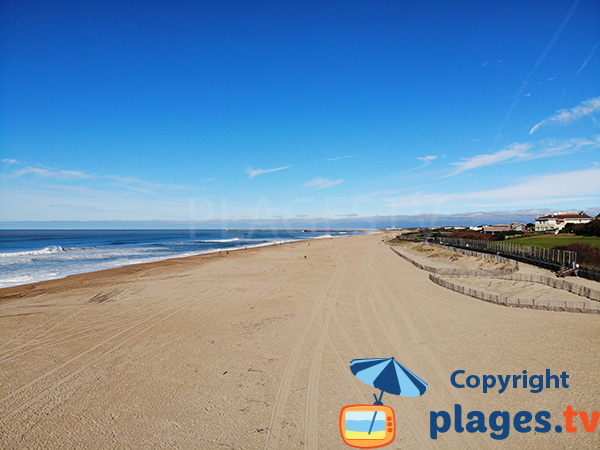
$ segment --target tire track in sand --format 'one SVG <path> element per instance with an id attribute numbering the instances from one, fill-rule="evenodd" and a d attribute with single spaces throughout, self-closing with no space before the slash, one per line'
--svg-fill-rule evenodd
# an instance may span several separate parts
<path id="1" fill-rule="evenodd" d="M 278 449 L 282 431 L 282 421 L 289 396 L 293 379 L 300 356 L 307 339 L 310 331 L 313 327 L 321 309 L 322 303 L 326 297 L 323 293 L 315 302 L 308 319 L 288 358 L 287 363 L 281 378 L 275 400 L 275 404 L 268 430 L 268 435 L 266 440 L 264 449 L 269 450 Z M 340 268 L 338 263 L 333 273 L 325 284 L 323 292 L 327 292 L 339 276 Z M 335 255 L 332 256 L 336 262 Z"/>
<path id="2" fill-rule="evenodd" d="M 67 330 L 61 330 L 49 336 L 48 337 L 46 332 L 30 339 L 26 342 L 11 348 L 0 354 L 0 363 L 5 363 L 17 357 L 20 357 L 30 352 L 65 344 L 78 339 L 80 335 L 88 335 L 94 332 L 101 332 L 108 333 L 118 329 L 125 323 L 129 322 L 131 319 L 130 315 L 140 308 L 140 305 L 133 305 L 126 310 L 122 310 L 95 320 L 86 320 L 83 324 L 71 327 Z M 144 310 L 147 316 L 157 310 L 165 311 L 161 304 L 155 301 L 150 304 L 144 304 Z M 90 306 L 90 310 L 96 306 Z M 58 324 L 52 327 L 55 328 Z"/>
<path id="3" fill-rule="evenodd" d="M 384 254 L 373 256 L 370 267 L 373 277 L 369 279 L 374 281 L 373 285 L 381 292 L 380 303 L 387 297 L 386 304 L 397 313 L 393 315 L 400 319 L 403 325 L 402 329 L 408 334 L 403 340 L 411 340 L 417 345 L 422 339 L 422 335 L 417 329 L 408 314 L 401 310 L 396 299 L 397 297 L 388 285 L 388 281 L 382 276 L 376 266 L 386 264 L 382 262 L 378 264 L 379 257 L 384 257 Z M 419 356 L 429 365 L 433 368 L 433 372 L 437 374 L 438 378 L 446 370 L 441 365 L 427 346 L 419 345 Z M 472 438 L 468 440 L 460 433 L 455 434 L 456 439 L 455 444 L 459 444 L 460 448 L 467 449 L 478 449 L 481 443 Z M 464 404 L 464 400 L 454 392 L 448 389 L 443 383 L 435 387 L 442 392 L 442 396 L 451 398 L 453 403 Z M 388 329 L 391 334 L 395 336 L 394 342 L 402 342 L 402 337 L 398 331 L 399 327 L 395 326 Z M 446 410 L 449 404 L 444 404 L 440 398 L 434 399 L 432 396 L 432 401 L 435 405 L 437 410 Z M 397 277 L 398 280 L 406 292 L 412 291 L 416 288 L 405 281 L 402 277 Z M 420 436 L 429 436 L 429 430 L 420 430 Z M 412 362 L 414 358 L 410 353 L 406 353 L 408 360 Z M 390 321 L 390 315 L 384 315 L 384 319 Z M 432 445 L 429 440 L 423 439 L 427 441 L 427 445 Z M 422 429 L 422 424 L 417 425 Z"/>
<path id="4" fill-rule="evenodd" d="M 11 417 L 34 403 L 48 391 L 56 388 L 75 375 L 104 357 L 112 353 L 133 338 L 169 318 L 191 304 L 190 300 L 185 298 L 170 307 L 139 320 L 134 324 L 115 334 L 99 342 L 93 346 L 71 357 L 18 388 L 12 391 L 0 399 L 0 404 L 6 412 L 5 417 Z M 44 381 L 44 380 L 70 365 L 77 362 L 86 356 L 117 339 L 148 322 L 150 324 L 123 339 L 115 345 L 84 362 L 84 364 L 42 387 L 34 394 L 30 396 L 28 391 Z M 180 298 L 186 295 L 194 287 L 190 287 L 174 298 Z M 19 400 L 19 396 L 22 393 L 28 397 L 27 401 Z M 6 404 L 12 399 L 16 399 L 11 405 Z"/>
<path id="5" fill-rule="evenodd" d="M 377 272 L 373 266 L 374 260 L 377 255 L 372 252 L 363 260 L 363 273 L 368 274 L 365 277 L 368 281 L 372 295 L 368 297 L 368 301 L 374 313 L 374 319 L 381 333 L 388 338 L 386 340 L 393 348 L 388 345 L 384 352 L 374 355 L 377 357 L 390 357 L 389 353 L 404 354 L 398 347 L 398 343 L 407 341 L 400 334 L 398 325 L 390 313 L 389 303 L 394 301 L 396 298 L 390 298 L 386 302 L 384 296 L 381 292 L 381 281 Z M 423 448 L 432 448 L 431 440 L 429 438 L 429 431 L 425 424 L 417 417 L 413 414 L 409 414 L 402 418 L 404 423 L 403 429 L 410 433 L 410 442 L 419 443 L 414 447 Z M 408 364 L 410 368 L 414 364 Z M 408 361 L 413 361 L 410 357 Z"/>
<path id="6" fill-rule="evenodd" d="M 324 320 L 319 314 L 319 320 L 321 328 L 311 363 L 306 391 L 304 440 L 307 450 L 318 450 L 318 416 L 319 382 L 325 346 L 329 339 L 328 331 L 331 320 L 334 313 L 341 286 L 347 275 L 348 271 L 346 267 L 345 262 L 341 260 L 338 252 L 334 251 L 333 256 L 337 266 L 335 277 L 337 278 L 327 289 L 323 291 L 320 303 L 325 306 L 325 316 Z M 333 288 L 332 292 L 328 291 Z"/>
<path id="7" fill-rule="evenodd" d="M 39 324 L 31 328 L 16 336 L 12 339 L 4 343 L 0 344 L 0 350 L 22 339 L 29 334 L 40 328 L 46 326 L 50 322 L 54 320 L 55 322 L 50 328 L 42 331 L 38 336 L 46 334 L 49 330 L 54 328 L 62 323 L 66 320 L 77 312 L 75 311 L 68 312 L 72 309 L 70 307 L 69 310 L 64 312 L 59 312 L 44 320 Z M 37 338 L 37 336 L 27 339 L 29 340 Z M 7 350 L 1 354 L 4 354 L 10 350 Z"/>

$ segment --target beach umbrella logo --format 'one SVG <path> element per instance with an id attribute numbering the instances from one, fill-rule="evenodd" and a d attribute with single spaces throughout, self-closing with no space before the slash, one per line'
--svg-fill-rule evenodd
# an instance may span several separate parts
<path id="1" fill-rule="evenodd" d="M 394 440 L 396 431 L 394 410 L 390 407 L 382 404 L 383 393 L 409 397 L 416 397 L 424 394 L 428 387 L 427 383 L 411 371 L 399 363 L 393 358 L 355 359 L 350 364 L 350 370 L 361 381 L 380 390 L 379 397 L 374 393 L 375 402 L 371 405 L 353 405 L 342 407 L 339 422 L 342 439 L 347 445 L 358 448 L 376 448 L 388 445 Z"/>

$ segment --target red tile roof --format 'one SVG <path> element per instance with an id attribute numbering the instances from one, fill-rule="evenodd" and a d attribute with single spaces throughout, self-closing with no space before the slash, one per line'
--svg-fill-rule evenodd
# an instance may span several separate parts
<path id="1" fill-rule="evenodd" d="M 593 218 L 585 214 L 551 214 L 553 215 L 548 215 L 539 217 L 535 220 L 546 219 L 554 218 L 557 219 L 591 219 Z"/>

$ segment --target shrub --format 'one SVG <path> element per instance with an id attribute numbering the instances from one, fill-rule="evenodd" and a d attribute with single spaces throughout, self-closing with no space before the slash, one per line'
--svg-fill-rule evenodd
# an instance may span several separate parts
<path id="1" fill-rule="evenodd" d="M 481 240 L 488 241 L 495 240 L 492 236 L 479 232 L 475 231 L 455 231 L 445 237 L 451 238 Z"/>
<path id="2" fill-rule="evenodd" d="M 566 245 L 553 247 L 556 249 L 568 251 L 573 251 L 577 253 L 577 261 L 580 265 L 589 267 L 600 268 L 600 250 L 591 244 L 587 243 L 577 242 L 579 243 L 573 243 Z"/>
<path id="3" fill-rule="evenodd" d="M 568 234 L 573 233 L 574 230 L 577 225 L 572 223 L 568 223 L 560 230 L 559 234 Z"/>
<path id="4" fill-rule="evenodd" d="M 600 237 L 600 219 L 596 219 L 585 224 L 578 224 L 573 226 L 573 230 L 576 235 L 593 236 Z"/>
<path id="5" fill-rule="evenodd" d="M 512 236 L 523 235 L 523 232 L 515 230 L 507 230 L 493 235 L 493 239 L 499 241 L 507 239 L 507 238 Z"/>

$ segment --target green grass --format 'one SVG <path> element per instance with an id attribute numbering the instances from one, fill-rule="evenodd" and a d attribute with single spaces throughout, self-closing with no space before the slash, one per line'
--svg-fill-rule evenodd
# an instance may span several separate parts
<path id="1" fill-rule="evenodd" d="M 509 242 L 518 244 L 529 245 L 544 248 L 552 248 L 561 245 L 566 245 L 577 242 L 581 242 L 590 243 L 600 250 L 600 237 L 586 236 L 581 236 L 565 234 L 554 235 L 552 234 L 544 234 L 542 235 L 531 236 L 507 239 L 505 242 Z"/>

